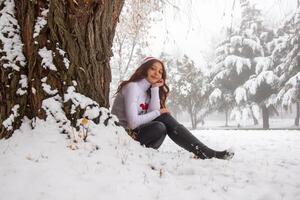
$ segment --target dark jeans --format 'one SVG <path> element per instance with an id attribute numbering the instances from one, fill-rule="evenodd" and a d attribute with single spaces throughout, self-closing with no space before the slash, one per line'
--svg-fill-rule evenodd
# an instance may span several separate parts
<path id="1" fill-rule="evenodd" d="M 222 159 L 232 158 L 233 153 L 226 151 L 216 151 L 209 148 L 201 142 L 186 128 L 175 119 L 168 113 L 164 113 L 152 121 L 148 123 L 141 125 L 133 130 L 133 131 L 137 133 L 137 139 L 141 144 L 151 148 L 158 149 L 161 145 L 167 135 L 177 144 L 188 151 L 193 153 L 200 158 L 205 159 L 214 157 Z"/>

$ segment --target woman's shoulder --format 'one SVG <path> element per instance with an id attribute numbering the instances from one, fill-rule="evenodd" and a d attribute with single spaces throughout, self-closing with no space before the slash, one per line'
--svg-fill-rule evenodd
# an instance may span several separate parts
<path id="1" fill-rule="evenodd" d="M 138 86 L 137 83 L 138 82 L 130 82 L 124 86 L 122 90 L 122 92 L 127 92 L 131 90 L 136 90 Z"/>

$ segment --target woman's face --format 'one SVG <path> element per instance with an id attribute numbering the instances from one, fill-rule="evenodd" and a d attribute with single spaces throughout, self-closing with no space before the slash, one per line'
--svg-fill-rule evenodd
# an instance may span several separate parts
<path id="1" fill-rule="evenodd" d="M 152 84 L 156 83 L 162 79 L 163 69 L 163 67 L 160 62 L 155 62 L 155 64 L 154 62 L 150 68 L 149 68 L 147 72 L 147 76 L 146 79 Z"/>

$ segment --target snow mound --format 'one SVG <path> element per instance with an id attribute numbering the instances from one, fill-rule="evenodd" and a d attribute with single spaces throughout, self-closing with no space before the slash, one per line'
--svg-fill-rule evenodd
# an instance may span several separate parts
<path id="1" fill-rule="evenodd" d="M 70 147 L 71 141 L 66 138 L 67 134 L 60 134 L 60 130 L 54 119 L 48 118 L 47 121 L 37 120 L 34 131 L 30 127 L 30 121 L 25 119 L 23 124 L 9 140 L 0 140 L 0 188 L 1 198 L 13 200 L 18 199 L 62 199 L 66 200 L 97 199 L 121 199 L 125 197 L 129 199 L 181 199 L 206 199 L 210 200 L 222 198 L 230 200 L 235 199 L 296 199 L 300 196 L 299 157 L 300 135 L 295 131 L 276 131 L 272 134 L 268 131 L 214 131 L 210 130 L 193 132 L 200 140 L 211 147 L 220 150 L 229 146 L 234 149 L 235 155 L 231 161 L 214 159 L 208 160 L 197 160 L 192 158 L 192 154 L 181 149 L 168 138 L 159 150 L 148 149 L 141 146 L 135 141 L 131 139 L 121 127 L 110 125 L 106 126 L 89 123 L 87 142 L 78 143 L 79 148 L 74 150 Z"/>

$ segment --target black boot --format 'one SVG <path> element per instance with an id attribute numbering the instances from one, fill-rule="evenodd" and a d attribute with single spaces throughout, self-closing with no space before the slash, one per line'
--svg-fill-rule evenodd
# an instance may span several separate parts
<path id="1" fill-rule="evenodd" d="M 206 159 L 215 158 L 227 160 L 231 159 L 234 155 L 234 152 L 227 150 L 221 151 L 217 151 L 213 150 L 208 147 L 204 145 L 205 146 L 200 147 L 197 145 L 195 145 L 196 153 L 194 152 L 196 156 L 197 156 L 202 159 Z M 202 156 L 199 156 L 200 155 Z"/>
<path id="2" fill-rule="evenodd" d="M 233 152 L 227 151 L 228 150 L 220 151 L 216 151 L 208 147 L 197 139 L 194 135 L 192 135 L 188 129 L 183 126 L 184 125 L 178 124 L 170 133 L 168 132 L 169 137 L 176 143 L 180 146 L 189 151 L 192 152 L 198 157 L 202 159 L 218 158 L 219 159 L 230 159 L 234 155 Z"/>

